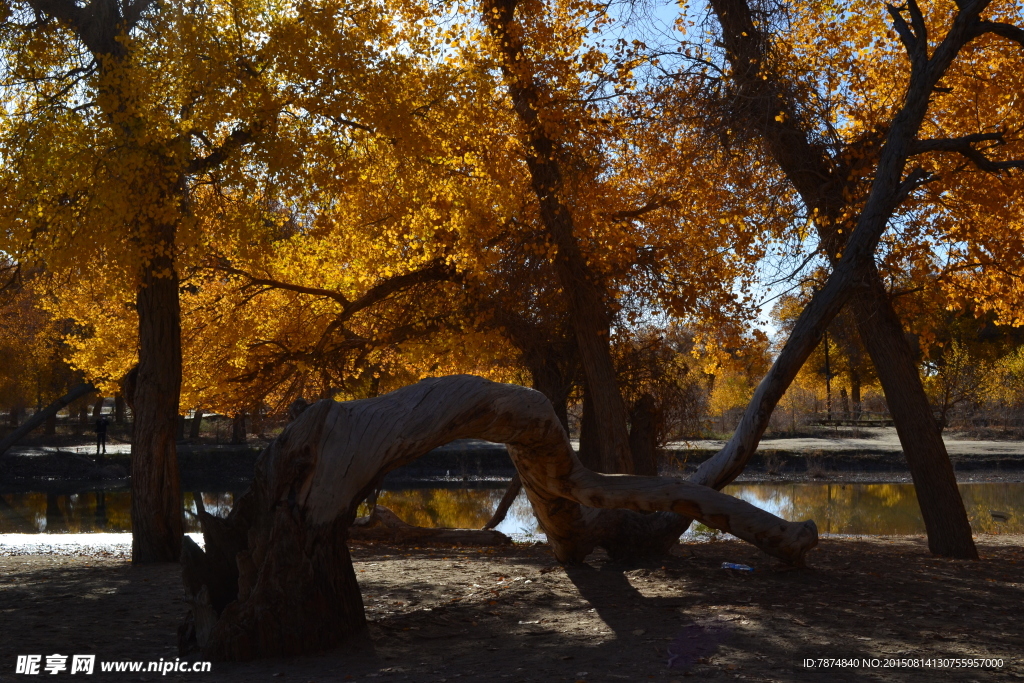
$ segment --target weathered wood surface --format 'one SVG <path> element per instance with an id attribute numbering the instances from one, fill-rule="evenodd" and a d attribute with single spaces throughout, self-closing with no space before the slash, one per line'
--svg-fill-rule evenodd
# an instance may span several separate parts
<path id="1" fill-rule="evenodd" d="M 200 513 L 207 545 L 205 553 L 186 539 L 184 579 L 194 618 L 180 631 L 183 650 L 194 644 L 209 658 L 242 659 L 316 651 L 365 634 L 365 616 L 345 542 L 358 505 L 376 487 L 385 474 L 446 443 L 459 438 L 480 438 L 506 444 L 539 522 L 559 562 L 580 562 L 598 545 L 619 556 L 664 550 L 678 539 L 690 517 L 750 542 L 770 554 L 798 565 L 818 540 L 814 522 L 787 522 L 745 502 L 700 485 L 677 479 L 595 473 L 582 466 L 548 400 L 539 392 L 519 386 L 498 384 L 471 375 L 430 379 L 377 398 L 341 403 L 323 400 L 310 406 L 260 455 L 253 485 L 224 520 Z M 210 626 L 210 609 L 219 618 Z"/>

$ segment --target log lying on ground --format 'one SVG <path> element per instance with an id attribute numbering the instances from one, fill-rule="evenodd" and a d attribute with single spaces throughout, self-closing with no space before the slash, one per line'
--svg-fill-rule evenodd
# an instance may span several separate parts
<path id="1" fill-rule="evenodd" d="M 365 616 L 346 541 L 358 504 L 377 487 L 385 474 L 446 443 L 459 438 L 480 438 L 506 444 L 539 522 L 559 562 L 578 562 L 599 545 L 620 556 L 677 542 L 681 520 L 690 517 L 751 542 L 768 553 L 798 565 L 818 540 L 814 522 L 790 523 L 745 502 L 700 485 L 670 478 L 595 474 L 580 464 L 548 400 L 538 392 L 518 386 L 497 384 L 469 375 L 426 380 L 374 399 L 339 403 L 323 400 L 308 407 L 259 457 L 252 486 L 224 520 L 199 512 L 207 549 L 203 551 L 186 537 L 182 556 L 184 581 L 192 615 L 179 631 L 181 649 L 198 647 L 207 659 L 244 659 L 295 654 L 325 649 L 365 634 Z"/>
<path id="2" fill-rule="evenodd" d="M 395 543 L 440 544 L 454 545 L 497 546 L 512 544 L 512 540 L 503 533 L 488 529 L 470 529 L 428 528 L 411 525 L 403 521 L 391 510 L 381 505 L 376 505 L 369 516 L 357 519 L 348 531 L 348 538 L 352 540 Z"/>

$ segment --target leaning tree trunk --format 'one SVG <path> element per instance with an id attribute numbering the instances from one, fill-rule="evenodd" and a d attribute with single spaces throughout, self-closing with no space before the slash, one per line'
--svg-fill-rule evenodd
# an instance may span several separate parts
<path id="1" fill-rule="evenodd" d="M 904 335 L 902 326 L 878 277 L 872 280 L 873 288 L 854 299 L 860 335 L 875 365 L 911 474 L 927 534 L 930 552 L 937 555 L 965 559 L 978 559 L 970 524 L 940 430 L 934 419 L 911 349 Z"/>
<path id="2" fill-rule="evenodd" d="M 170 256 L 158 256 L 145 271 L 142 284 L 137 294 L 137 306 L 139 317 L 139 363 L 132 382 L 130 401 L 134 419 L 131 458 L 131 482 L 132 562 L 137 563 L 174 561 L 180 557 L 183 532 L 183 515 L 175 441 L 177 426 L 181 380 L 181 348 L 178 279 Z"/>
<path id="3" fill-rule="evenodd" d="M 677 541 L 676 518 L 691 517 L 753 543 L 767 553 L 798 565 L 818 540 L 814 522 L 790 523 L 740 500 L 699 485 L 671 478 L 597 474 L 581 466 L 548 400 L 538 392 L 518 386 L 497 384 L 470 375 L 430 379 L 377 398 L 343 403 L 323 400 L 307 408 L 259 457 L 253 484 L 225 520 L 200 513 L 207 550 L 186 539 L 182 557 L 183 574 L 191 615 L 180 631 L 182 649 L 195 645 L 207 658 L 240 659 L 298 654 L 327 648 L 366 634 L 363 606 L 347 548 L 346 535 L 358 505 L 388 472 L 455 438 L 481 438 L 506 444 L 537 517 L 559 562 L 579 562 L 598 545 L 618 554 L 629 554 L 644 544 L 657 543 L 664 547 Z"/>
<path id="4" fill-rule="evenodd" d="M 748 0 L 710 0 L 722 28 L 722 36 L 739 90 L 734 100 L 741 103 L 746 127 L 759 134 L 808 207 L 818 214 L 815 221 L 824 250 L 834 267 L 838 262 L 837 253 L 846 252 L 841 228 L 849 227 L 842 217 L 852 212 L 850 180 L 859 176 L 849 168 L 836 171 L 836 158 L 825 151 L 803 127 L 804 117 L 795 114 L 798 108 L 791 98 L 792 89 L 786 86 L 772 66 L 770 39 L 754 21 L 754 13 Z M 892 414 L 916 485 L 932 489 L 924 493 L 917 487 L 919 503 L 928 528 L 929 546 L 937 554 L 963 558 L 978 557 L 942 438 L 918 435 L 930 431 L 931 410 L 920 383 L 912 353 L 905 352 L 902 326 L 873 264 L 866 272 L 852 303 L 865 344 L 880 375 L 888 403 L 899 408 Z M 911 83 L 900 111 L 892 120 L 865 213 L 885 209 L 878 202 L 890 202 L 893 208 L 899 203 L 902 174 L 935 85 L 971 34 L 964 19 L 979 11 L 983 5 L 962 8 L 950 32 L 929 59 L 926 48 L 911 61 L 924 58 L 911 69 Z M 860 379 L 851 371 L 855 414 L 860 415 Z M 871 231 L 880 234 L 885 224 L 862 214 L 857 223 L 877 223 Z"/>
<path id="5" fill-rule="evenodd" d="M 78 385 L 62 397 L 36 413 L 19 427 L 0 442 L 0 456 L 13 445 L 23 438 L 41 424 L 46 423 L 47 427 L 47 435 L 55 432 L 56 415 L 60 410 L 76 400 L 96 390 L 92 383 L 84 383 Z M 52 423 L 54 431 L 49 431 Z"/>

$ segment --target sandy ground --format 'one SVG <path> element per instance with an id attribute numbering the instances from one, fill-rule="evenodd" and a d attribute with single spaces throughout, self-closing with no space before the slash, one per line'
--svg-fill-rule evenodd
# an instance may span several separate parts
<path id="1" fill-rule="evenodd" d="M 876 452 L 901 453 L 902 449 L 895 427 L 841 427 L 829 432 L 828 436 L 788 438 L 768 438 L 760 441 L 758 450 L 807 451 L 822 451 L 828 453 L 849 452 L 853 453 Z M 943 437 L 949 456 L 1006 455 L 1024 455 L 1024 441 L 977 440 L 946 432 Z M 710 440 L 696 440 L 672 444 L 673 447 L 717 451 L 724 447 L 726 441 Z"/>
<path id="2" fill-rule="evenodd" d="M 790 569 L 740 541 L 679 544 L 665 560 L 637 565 L 613 564 L 600 551 L 579 567 L 559 567 L 545 546 L 517 546 L 496 550 L 355 545 L 352 551 L 370 622 L 372 648 L 291 659 L 236 664 L 214 662 L 211 674 L 96 673 L 87 680 L 252 681 L 660 681 L 705 680 L 798 681 L 1007 681 L 1024 679 L 1024 628 L 1019 616 L 1024 597 L 1024 536 L 979 536 L 981 562 L 932 559 L 920 537 L 826 538 L 810 556 L 808 569 Z M 99 661 L 174 659 L 175 630 L 185 611 L 177 565 L 133 567 L 116 554 L 97 555 L 86 548 L 0 557 L 0 681 L 39 680 L 40 676 L 15 676 L 16 654 L 96 654 Z M 1001 658 L 999 668 L 884 667 L 886 661 L 958 659 Z M 823 669 L 802 664 L 806 658 L 878 658 L 878 666 Z M 721 569 L 725 561 L 751 564 L 752 574 Z"/>

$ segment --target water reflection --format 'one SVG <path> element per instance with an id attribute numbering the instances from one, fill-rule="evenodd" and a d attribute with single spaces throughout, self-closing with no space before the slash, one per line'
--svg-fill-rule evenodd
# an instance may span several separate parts
<path id="1" fill-rule="evenodd" d="M 725 491 L 788 520 L 814 519 L 821 533 L 883 535 L 923 534 L 925 529 L 912 484 L 840 484 L 795 483 L 736 485 L 726 487 Z M 958 485 L 974 533 L 1024 533 L 1024 483 L 966 483 Z M 993 518 L 992 511 L 1008 513 L 1010 518 L 1004 523 Z"/>
<path id="2" fill-rule="evenodd" d="M 790 484 L 749 484 L 728 486 L 725 491 L 789 520 L 814 519 L 821 533 L 885 535 L 924 534 L 924 528 L 912 484 L 844 484 L 794 483 Z M 0 533 L 74 533 L 130 531 L 130 492 L 98 490 L 70 495 L 38 493 L 7 494 L 0 496 Z M 408 523 L 430 527 L 480 528 L 490 517 L 504 492 L 500 489 L 424 488 L 382 492 L 379 501 Z M 959 485 L 975 533 L 1024 533 L 1024 483 L 973 483 Z M 537 524 L 525 495 L 519 496 L 499 530 L 517 536 L 538 533 Z M 226 516 L 239 492 L 201 493 L 205 509 L 212 514 Z M 183 495 L 186 532 L 200 531 L 192 492 Z M 990 511 L 1009 514 L 1008 521 L 996 521 Z"/>
<path id="3" fill-rule="evenodd" d="M 130 511 L 131 496 L 129 491 L 96 490 L 91 492 L 67 495 L 36 493 L 7 494 L 0 496 L 0 533 L 66 533 L 127 532 L 131 530 Z M 203 493 L 202 496 L 206 510 L 212 514 L 223 516 L 231 509 L 236 494 L 232 492 Z M 192 493 L 184 494 L 185 532 L 197 532 L 201 530 L 196 517 L 196 508 Z"/>

